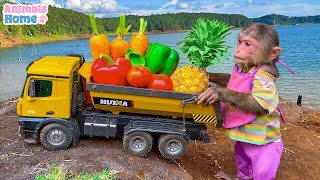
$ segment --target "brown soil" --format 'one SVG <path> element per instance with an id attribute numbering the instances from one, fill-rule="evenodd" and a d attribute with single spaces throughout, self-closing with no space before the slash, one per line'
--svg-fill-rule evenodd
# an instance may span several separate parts
<path id="1" fill-rule="evenodd" d="M 1 102 L 0 109 L 0 179 L 34 179 L 37 174 L 44 174 L 49 171 L 48 164 L 52 164 L 56 163 L 62 166 L 71 174 L 79 173 L 85 170 L 88 172 L 99 172 L 105 169 L 112 169 L 118 171 L 117 176 L 118 179 L 203 179 L 216 179 L 212 176 L 221 170 L 228 173 L 235 174 L 236 170 L 233 155 L 233 142 L 228 139 L 225 135 L 224 129 L 216 129 L 209 127 L 209 132 L 211 139 L 211 143 L 207 144 L 194 141 L 189 144 L 187 152 L 181 159 L 174 161 L 170 161 L 163 158 L 155 147 L 147 156 L 142 158 L 128 155 L 123 151 L 121 140 L 114 139 L 92 138 L 82 137 L 79 144 L 75 147 L 69 147 L 68 149 L 59 151 L 48 151 L 39 144 L 27 144 L 19 137 L 18 130 L 18 118 L 15 112 L 15 106 L 14 99 Z M 320 167 L 320 155 L 319 151 L 320 143 L 320 110 L 315 110 L 307 109 L 288 102 L 281 102 L 288 123 L 282 126 L 282 132 L 285 149 L 276 179 L 284 180 L 319 179 Z"/>
<path id="2" fill-rule="evenodd" d="M 15 46 L 23 43 L 23 40 L 19 37 L 14 37 L 16 38 L 5 36 L 4 35 L 0 33 L 0 49 L 2 48 L 6 48 Z"/>

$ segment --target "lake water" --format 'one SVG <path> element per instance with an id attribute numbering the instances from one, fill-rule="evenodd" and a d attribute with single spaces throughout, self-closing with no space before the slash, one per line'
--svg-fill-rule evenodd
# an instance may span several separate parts
<path id="1" fill-rule="evenodd" d="M 281 75 L 277 82 L 280 97 L 296 103 L 298 95 L 302 94 L 302 106 L 320 109 L 320 62 L 320 24 L 316 25 L 286 26 L 280 26 L 274 27 L 279 34 L 280 40 L 280 46 L 284 50 L 280 58 L 298 74 L 293 75 L 282 66 L 278 65 Z M 87 38 L 82 40 L 61 41 L 48 44 L 39 44 L 27 45 L 4 49 L 0 49 L 0 100 L 6 99 L 13 96 L 20 96 L 26 75 L 25 70 L 28 64 L 37 58 L 48 55 L 64 55 L 74 53 L 83 54 L 87 61 L 92 61 Z M 180 50 L 180 46 L 175 45 L 186 36 L 186 33 L 174 33 L 172 34 L 160 34 L 148 35 L 150 43 L 156 42 L 167 45 L 177 50 L 181 56 L 179 66 L 183 66 L 187 63 L 187 59 Z M 233 67 L 234 63 L 232 56 L 236 45 L 236 38 L 239 30 L 231 30 L 231 34 L 227 38 L 227 43 L 230 47 L 229 55 L 230 60 L 208 67 L 207 70 L 213 72 L 226 72 L 230 73 Z M 127 42 L 131 36 L 127 36 L 126 38 Z M 109 37 L 110 42 L 114 37 Z"/>

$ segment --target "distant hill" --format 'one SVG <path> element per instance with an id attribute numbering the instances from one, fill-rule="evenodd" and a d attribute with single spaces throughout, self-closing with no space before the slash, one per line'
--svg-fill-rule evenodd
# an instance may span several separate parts
<path id="1" fill-rule="evenodd" d="M 249 18 L 245 16 L 237 14 L 199 13 L 177 13 L 173 14 L 161 14 L 146 16 L 138 16 L 130 15 L 126 17 L 126 25 L 132 24 L 130 32 L 137 32 L 139 29 L 139 18 L 143 17 L 148 22 L 147 31 L 150 32 L 174 32 L 188 30 L 192 29 L 196 20 L 201 17 L 202 18 L 213 20 L 214 19 L 228 23 L 231 27 L 242 27 L 252 23 L 253 22 L 263 22 L 272 25 L 272 24 L 283 25 L 295 24 L 314 23 L 320 23 L 320 16 L 297 17 L 293 17 L 278 15 L 269 15 L 258 18 Z M 49 19 L 45 25 L 6 26 L 0 23 L 0 34 L 13 37 L 18 36 L 26 36 L 30 35 L 34 36 L 41 35 L 75 35 L 92 34 L 89 19 L 87 15 L 73 10 L 60 8 L 49 6 L 49 11 L 47 15 Z M 97 18 L 98 29 L 100 33 L 114 33 L 118 25 L 119 18 Z M 9 2 L 0 2 L 0 21 L 2 22 L 3 16 L 2 14 L 3 4 Z"/>
<path id="2" fill-rule="evenodd" d="M 271 14 L 272 15 L 268 15 L 257 18 L 252 18 L 252 22 L 262 22 L 271 25 L 287 25 L 304 24 L 311 24 L 320 23 L 320 15 L 313 16 L 309 16 L 295 17 L 281 15 Z"/>

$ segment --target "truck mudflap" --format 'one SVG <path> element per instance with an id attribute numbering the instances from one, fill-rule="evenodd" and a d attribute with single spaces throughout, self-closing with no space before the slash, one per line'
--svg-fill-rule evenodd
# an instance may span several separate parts
<path id="1" fill-rule="evenodd" d="M 200 133 L 200 141 L 204 142 L 205 143 L 210 143 L 210 138 L 207 132 L 202 130 Z"/>

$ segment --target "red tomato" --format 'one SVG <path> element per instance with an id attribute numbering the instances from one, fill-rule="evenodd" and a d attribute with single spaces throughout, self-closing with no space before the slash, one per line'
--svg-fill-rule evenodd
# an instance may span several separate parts
<path id="1" fill-rule="evenodd" d="M 151 71 L 147 67 L 140 65 L 134 65 L 130 67 L 126 75 L 126 79 L 129 85 L 134 86 L 132 87 L 136 87 L 143 88 L 148 87 L 149 82 L 152 76 L 151 75 Z"/>
<path id="2" fill-rule="evenodd" d="M 173 84 L 172 80 L 168 75 L 164 74 L 152 74 L 152 77 L 149 83 L 148 88 L 151 89 L 159 90 L 172 91 L 173 89 Z"/>

